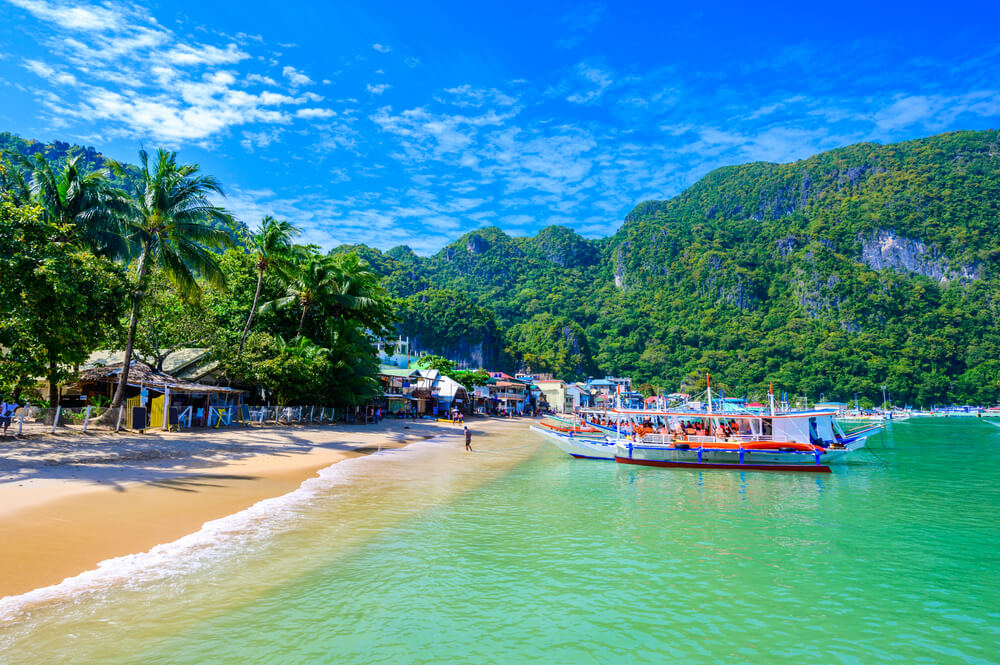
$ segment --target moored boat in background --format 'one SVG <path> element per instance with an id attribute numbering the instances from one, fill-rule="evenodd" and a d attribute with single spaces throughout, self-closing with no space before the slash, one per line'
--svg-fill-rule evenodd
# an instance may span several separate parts
<path id="1" fill-rule="evenodd" d="M 564 433 L 548 427 L 532 425 L 528 429 L 543 436 L 562 450 L 575 458 L 590 459 L 613 460 L 615 456 L 615 444 L 604 435 L 588 436 L 578 435 L 574 433 Z"/>
<path id="2" fill-rule="evenodd" d="M 846 431 L 836 419 L 837 409 L 818 409 L 799 411 L 775 408 L 773 393 L 767 410 L 736 410 L 729 406 L 722 412 L 714 410 L 710 384 L 704 408 L 682 407 L 665 410 L 631 409 L 584 409 L 579 412 L 581 425 L 599 431 L 603 436 L 586 438 L 573 432 L 563 433 L 550 428 L 532 427 L 571 455 L 582 458 L 613 459 L 619 463 L 678 468 L 727 468 L 749 470 L 784 470 L 829 472 L 831 463 L 841 462 L 852 452 L 864 447 L 867 437 L 883 428 L 881 422 Z"/>

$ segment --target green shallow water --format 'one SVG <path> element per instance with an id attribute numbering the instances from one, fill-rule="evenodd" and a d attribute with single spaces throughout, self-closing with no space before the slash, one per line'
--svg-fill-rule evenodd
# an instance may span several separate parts
<path id="1" fill-rule="evenodd" d="M 1000 663 L 1000 429 L 981 421 L 951 419 L 896 423 L 864 453 L 830 475 L 653 469 L 571 459 L 526 434 L 484 443 L 473 457 L 435 448 L 379 461 L 297 509 L 289 525 L 260 532 L 235 551 L 214 552 L 202 564 L 157 579 L 56 599 L 0 629 L 3 662 L 198 663 L 709 663 Z"/>

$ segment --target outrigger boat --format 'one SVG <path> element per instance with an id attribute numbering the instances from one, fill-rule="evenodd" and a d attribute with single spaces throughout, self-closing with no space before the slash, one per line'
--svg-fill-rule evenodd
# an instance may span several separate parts
<path id="1" fill-rule="evenodd" d="M 585 423 L 579 418 L 570 419 L 551 416 L 547 418 L 557 421 L 553 424 L 544 420 L 536 426 L 532 425 L 529 429 L 542 435 L 552 441 L 562 450 L 577 458 L 614 460 L 614 443 L 609 441 L 602 429 L 589 423 Z"/>
<path id="2" fill-rule="evenodd" d="M 881 423 L 846 432 L 837 421 L 834 410 L 780 411 L 775 408 L 773 392 L 770 397 L 770 410 L 763 412 L 713 411 L 710 384 L 706 409 L 641 410 L 635 409 L 582 410 L 581 422 L 603 432 L 603 439 L 590 438 L 533 427 L 567 453 L 577 458 L 612 459 L 619 463 L 661 467 L 830 472 L 830 464 L 841 462 L 852 452 L 864 447 L 868 436 L 883 428 Z M 700 421 L 702 428 L 695 430 L 691 425 Z"/>

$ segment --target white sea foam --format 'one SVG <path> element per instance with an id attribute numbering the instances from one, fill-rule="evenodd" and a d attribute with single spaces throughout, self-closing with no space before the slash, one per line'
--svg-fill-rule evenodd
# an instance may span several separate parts
<path id="1" fill-rule="evenodd" d="M 23 594 L 0 599 L 0 625 L 20 621 L 29 616 L 32 608 L 71 598 L 75 599 L 117 588 L 136 587 L 197 570 L 274 533 L 292 526 L 299 520 L 310 503 L 334 487 L 345 483 L 361 474 L 372 464 L 378 464 L 392 458 L 438 447 L 444 444 L 441 436 L 400 448 L 337 462 L 319 471 L 317 476 L 306 480 L 296 490 L 281 496 L 263 500 L 240 512 L 203 524 L 200 530 L 172 542 L 158 545 L 143 553 L 116 557 L 100 562 L 96 568 L 68 578 L 57 584 L 36 589 Z"/>

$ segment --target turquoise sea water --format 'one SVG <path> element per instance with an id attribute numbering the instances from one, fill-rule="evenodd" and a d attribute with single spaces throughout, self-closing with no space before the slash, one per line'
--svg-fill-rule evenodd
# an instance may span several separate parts
<path id="1" fill-rule="evenodd" d="M 571 459 L 528 433 L 485 441 L 473 455 L 464 455 L 457 444 L 427 444 L 340 470 L 294 501 L 278 502 L 185 547 L 166 548 L 151 560 L 123 561 L 120 579 L 110 569 L 69 593 L 64 589 L 11 612 L 0 626 L 0 661 L 7 663 L 633 663 L 1000 663 L 1000 429 L 978 420 L 938 419 L 895 423 L 848 464 L 829 475 L 755 472 L 667 470 Z"/>

